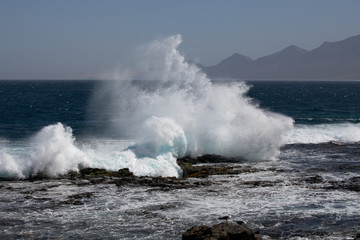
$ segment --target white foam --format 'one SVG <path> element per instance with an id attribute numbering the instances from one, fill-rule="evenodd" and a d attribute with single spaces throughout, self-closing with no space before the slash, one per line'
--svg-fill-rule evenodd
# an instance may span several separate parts
<path id="1" fill-rule="evenodd" d="M 168 176 L 180 177 L 181 171 L 175 159 L 187 155 L 218 154 L 226 156 L 239 156 L 250 160 L 273 159 L 278 155 L 280 146 L 284 143 L 283 134 L 292 128 L 292 119 L 281 115 L 265 111 L 254 105 L 246 95 L 249 88 L 245 83 L 214 85 L 196 66 L 186 63 L 184 58 L 177 49 L 182 40 L 180 34 L 152 42 L 140 48 L 139 55 L 130 68 L 115 73 L 112 81 L 107 81 L 94 95 L 91 109 L 98 109 L 92 117 L 104 118 L 111 123 L 108 127 L 117 140 L 112 142 L 96 140 L 82 144 L 76 142 L 70 127 L 65 127 L 60 123 L 45 127 L 25 144 L 29 151 L 25 153 L 20 151 L 2 152 L 0 156 L 2 165 L 7 166 L 0 171 L 2 176 L 13 176 L 20 178 L 38 175 L 53 177 L 72 171 L 77 171 L 82 167 L 99 167 L 111 170 L 127 167 L 137 175 Z M 124 77 L 144 81 L 140 84 L 132 81 L 124 81 Z M 129 138 L 134 141 L 124 144 Z"/>
<path id="2" fill-rule="evenodd" d="M 308 125 L 295 125 L 295 128 L 290 131 L 286 134 L 286 142 L 289 144 L 303 143 L 306 144 L 314 144 L 331 142 L 348 143 L 353 143 L 360 142 L 360 124 L 346 123 L 339 124 L 330 124 Z"/>
<path id="3" fill-rule="evenodd" d="M 112 81 L 108 81 L 95 95 L 93 101 L 93 109 L 102 109 L 94 115 L 104 117 L 111 123 L 109 127 L 119 138 L 128 137 L 133 138 L 142 144 L 145 137 L 150 156 L 155 156 L 164 150 L 164 146 L 171 146 L 169 150 L 176 157 L 180 157 L 185 154 L 198 155 L 210 153 L 228 156 L 239 156 L 249 159 L 273 159 L 277 156 L 279 147 L 283 144 L 283 133 L 292 128 L 292 119 L 284 116 L 264 111 L 253 105 L 245 95 L 249 87 L 244 83 L 237 83 L 225 85 L 215 85 L 195 66 L 187 63 L 177 49 L 182 40 L 180 35 L 175 35 L 167 38 L 155 41 L 141 48 L 133 66 L 119 70 L 111 75 Z M 134 84 L 129 79 L 142 80 L 145 84 Z M 157 82 L 146 84 L 149 79 Z M 148 124 L 156 119 L 156 124 Z"/>
<path id="4" fill-rule="evenodd" d="M 31 175 L 37 175 L 38 173 L 50 177 L 54 177 L 63 174 L 65 174 L 70 171 L 78 171 L 79 167 L 89 165 L 88 160 L 83 152 L 74 145 L 75 139 L 72 134 L 72 129 L 69 127 L 65 127 L 60 123 L 45 127 L 31 139 L 32 151 L 30 158 L 31 158 Z"/>
<path id="5" fill-rule="evenodd" d="M 25 178 L 22 171 L 21 166 L 19 163 L 14 157 L 2 150 L 0 153 L 0 167 L 1 165 L 0 172 L 0 177 L 5 178 Z"/>
<path id="6" fill-rule="evenodd" d="M 166 137 L 166 127 L 158 131 L 165 134 L 158 138 L 164 137 L 164 145 L 158 145 L 159 149 L 164 148 L 164 153 L 155 154 L 153 157 L 145 156 L 140 157 L 135 154 L 135 150 L 128 147 L 133 145 L 132 141 L 123 141 L 100 139 L 94 139 L 89 142 L 80 143 L 75 141 L 71 128 L 64 126 L 60 123 L 56 123 L 58 124 L 46 126 L 33 137 L 17 144 L 8 140 L 6 145 L 1 145 L 0 158 L 0 177 L 5 178 L 10 178 L 21 179 L 35 176 L 54 177 L 73 171 L 78 171 L 82 168 L 89 167 L 104 168 L 108 170 L 117 170 L 123 168 L 129 168 L 135 175 L 164 176 L 172 176 L 179 177 L 181 174 L 181 169 L 176 163 L 176 159 L 170 150 L 174 141 Z M 136 149 L 139 152 L 143 146 L 140 143 Z"/>
<path id="7" fill-rule="evenodd" d="M 33 137 L 19 145 L 13 144 L 10 142 L 5 146 L 0 155 L 0 176 L 8 178 L 27 178 L 33 176 L 39 175 L 47 177 L 55 177 L 59 175 L 64 174 L 70 171 L 78 171 L 80 166 L 90 165 L 84 153 L 74 145 L 75 140 L 72 135 L 72 131 L 70 127 L 65 127 L 60 123 L 45 127 Z"/>

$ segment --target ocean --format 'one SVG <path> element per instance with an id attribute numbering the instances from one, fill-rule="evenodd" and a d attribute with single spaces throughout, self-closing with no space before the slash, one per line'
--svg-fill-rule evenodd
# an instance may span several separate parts
<path id="1" fill-rule="evenodd" d="M 356 81 L 249 81 L 245 83 L 249 86 L 247 101 L 266 111 L 280 113 L 290 117 L 294 120 L 294 128 L 285 134 L 285 140 L 276 159 L 271 161 L 251 160 L 238 164 L 255 167 L 263 171 L 228 177 L 224 176 L 212 176 L 213 185 L 202 190 L 177 190 L 173 192 L 148 192 L 146 188 L 128 187 L 121 189 L 115 186 L 90 186 L 79 190 L 69 184 L 60 184 L 56 179 L 37 182 L 21 181 L 30 176 L 28 170 L 16 171 L 27 163 L 28 169 L 36 167 L 45 171 L 48 167 L 49 178 L 58 172 L 39 162 L 38 156 L 43 161 L 51 161 L 42 154 L 59 157 L 58 147 L 47 143 L 51 140 L 65 150 L 62 158 L 78 154 L 80 158 L 84 157 L 81 152 L 93 153 L 101 148 L 106 148 L 105 156 L 113 159 L 109 166 L 95 162 L 93 166 L 116 169 L 125 163 L 115 158 L 127 145 L 126 139 L 117 139 L 114 134 L 107 136 L 108 119 L 95 117 L 93 112 L 98 106 L 93 104 L 94 94 L 104 83 L 100 81 L 28 81 L 0 81 L 0 88 L 0 147 L 1 199 L 1 210 L 0 225 L 2 238 L 63 238 L 180 239 L 181 231 L 195 224 L 213 223 L 217 221 L 216 215 L 231 214 L 244 221 L 271 239 L 350 239 L 359 229 L 359 191 L 343 187 L 333 187 L 332 182 L 344 185 L 350 181 L 359 183 L 360 175 L 360 82 Z M 84 205 L 75 207 L 62 206 L 56 202 L 70 194 L 77 192 L 96 192 L 96 196 Z M 41 195 L 46 200 L 38 200 L 39 196 L 26 199 L 26 193 L 50 184 L 55 186 Z M 269 185 L 249 188 L 239 183 L 251 181 L 269 181 Z M 36 144 L 48 148 L 55 153 L 38 150 Z M 299 179 L 310 179 L 315 177 L 320 178 L 318 182 L 304 182 Z M 70 139 L 66 139 L 67 127 L 72 129 Z M 45 128 L 51 128 L 44 135 L 39 137 Z M 66 171 L 74 167 L 66 164 Z M 34 166 L 29 166 L 29 161 L 35 161 Z"/>
<path id="2" fill-rule="evenodd" d="M 193 225 L 216 224 L 219 217 L 231 214 L 233 221 L 242 221 L 262 234 L 264 239 L 353 239 L 359 231 L 360 213 L 360 81 L 212 81 L 194 65 L 186 63 L 184 58 L 176 49 L 182 40 L 178 35 L 150 44 L 132 68 L 119 70 L 103 81 L 62 81 L 4 80 L 0 84 L 0 239 L 181 239 L 181 234 Z M 199 157 L 206 154 L 215 154 L 239 161 L 223 164 L 245 170 L 238 174 L 224 175 L 212 175 L 206 178 L 188 178 L 188 183 L 199 187 L 169 189 L 150 186 L 103 184 L 85 184 L 58 177 L 67 173 L 89 167 L 116 171 L 125 167 L 138 176 L 181 178 L 183 173 L 175 160 L 185 156 Z M 81 197 L 80 204 L 67 204 L 73 200 Z"/>

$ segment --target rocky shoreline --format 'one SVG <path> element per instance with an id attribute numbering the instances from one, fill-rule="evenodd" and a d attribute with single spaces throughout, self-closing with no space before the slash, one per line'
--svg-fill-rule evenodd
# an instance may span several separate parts
<path id="1" fill-rule="evenodd" d="M 86 168 L 82 169 L 78 172 L 71 172 L 58 178 L 59 180 L 63 180 L 75 186 L 88 186 L 100 184 L 110 184 L 115 185 L 120 188 L 125 187 L 148 187 L 147 191 L 171 191 L 179 189 L 196 189 L 214 184 L 210 177 L 216 175 L 227 175 L 227 176 L 260 172 L 261 171 L 283 171 L 276 168 L 259 169 L 251 165 L 245 165 L 233 164 L 243 160 L 237 159 L 226 158 L 214 155 L 206 155 L 198 158 L 192 158 L 188 157 L 182 158 L 177 161 L 183 172 L 182 178 L 166 177 L 160 177 L 136 176 L 126 168 L 118 171 L 108 171 L 104 169 L 94 168 Z M 227 221 L 222 223 L 211 226 L 194 226 L 187 230 L 182 236 L 183 240 L 202 239 L 262 239 L 260 233 L 252 230 L 240 221 L 230 222 Z M 309 188 L 317 189 L 340 190 L 360 192 L 360 177 L 354 177 L 346 181 L 327 181 L 322 177 L 317 175 L 291 179 L 291 182 L 285 184 L 303 185 Z M 61 201 L 60 204 L 71 205 L 82 205 L 89 199 L 95 197 L 93 192 L 82 192 L 69 195 L 66 199 Z M 35 196 L 34 192 L 45 192 L 54 187 L 59 187 L 62 183 L 53 183 L 41 188 L 20 192 L 25 195 L 24 199 L 32 199 L 40 201 L 49 201 L 49 198 Z M 275 180 L 268 181 L 262 180 L 244 180 L 238 183 L 239 184 L 251 188 L 267 187 L 286 183 L 281 183 Z M 11 186 L 7 186 L 6 181 L 0 182 L 0 189 L 13 190 Z M 39 176 L 24 181 L 38 182 L 47 179 Z M 354 239 L 360 239 L 359 233 Z"/>
<path id="2" fill-rule="evenodd" d="M 245 160 L 240 159 L 228 158 L 216 155 L 204 155 L 196 158 L 188 157 L 181 158 L 177 160 L 177 164 L 181 167 L 183 173 L 181 178 L 169 177 L 136 176 L 127 168 L 121 169 L 117 171 L 110 171 L 98 168 L 86 168 L 82 169 L 78 172 L 70 172 L 67 174 L 59 176 L 57 179 L 66 179 L 75 185 L 80 186 L 98 184 L 114 184 L 118 186 L 145 186 L 157 188 L 156 190 L 165 191 L 175 189 L 193 188 L 210 185 L 211 181 L 205 180 L 209 177 L 215 175 L 236 175 L 248 173 L 253 173 L 263 171 L 276 171 L 281 172 L 282 170 L 276 168 L 260 169 L 250 166 L 240 166 L 232 163 L 238 163 Z M 336 189 L 349 191 L 360 192 L 360 177 L 353 177 L 345 181 L 327 181 L 321 176 L 316 174 L 312 176 L 305 176 L 301 178 L 291 180 L 291 184 L 295 185 L 304 184 L 311 188 L 318 188 L 332 190 Z M 240 184 L 252 187 L 264 187 L 271 186 L 279 182 L 274 181 L 244 181 Z M 35 176 L 22 181 L 40 181 L 48 178 L 41 176 Z M 0 181 L 5 182 L 12 179 L 0 179 Z M 4 188 L 4 185 L 0 184 L 0 188 Z"/>

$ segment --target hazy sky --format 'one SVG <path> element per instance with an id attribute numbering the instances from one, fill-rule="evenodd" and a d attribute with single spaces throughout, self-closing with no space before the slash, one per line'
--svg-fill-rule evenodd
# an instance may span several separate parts
<path id="1" fill-rule="evenodd" d="M 183 0 L 179 1 L 161 0 L 53 0 L 0 0 L 0 79 L 78 79 L 95 78 L 123 63 L 130 57 L 135 47 L 155 39 L 175 34 L 181 34 L 184 40 L 179 50 L 188 58 L 206 65 L 212 65 L 236 52 L 255 58 L 271 54 L 293 44 L 309 50 L 317 47 L 324 41 L 336 41 L 360 34 L 360 0 L 252 0 L 244 1 Z"/>

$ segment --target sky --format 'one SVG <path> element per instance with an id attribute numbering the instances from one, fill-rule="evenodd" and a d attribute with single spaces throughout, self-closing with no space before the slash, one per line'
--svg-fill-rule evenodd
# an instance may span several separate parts
<path id="1" fill-rule="evenodd" d="M 214 65 L 234 53 L 239 53 L 254 59 L 274 53 L 290 45 L 294 45 L 310 50 L 319 46 L 325 41 L 333 42 L 360 34 L 360 0 L 250 0 L 184 0 L 180 1 L 158 0 L 0 0 L 0 79 L 97 79 L 105 73 L 127 62 L 133 56 L 135 47 L 154 40 L 176 34 L 181 34 L 184 40 L 178 50 L 189 60 L 195 61 L 207 66 Z"/>

